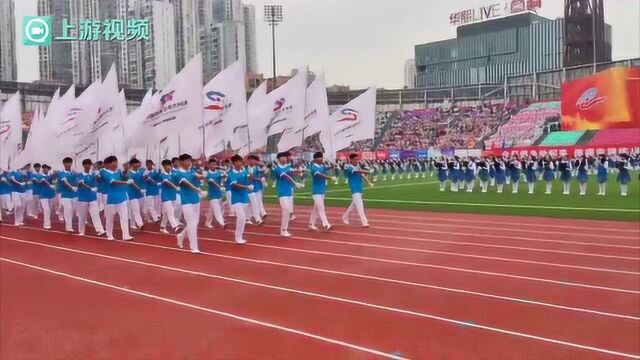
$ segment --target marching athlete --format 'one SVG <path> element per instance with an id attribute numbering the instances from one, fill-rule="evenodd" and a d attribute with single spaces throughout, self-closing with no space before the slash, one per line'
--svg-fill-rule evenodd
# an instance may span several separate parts
<path id="1" fill-rule="evenodd" d="M 180 206 L 177 199 L 177 194 L 180 189 L 173 181 L 174 176 L 172 170 L 172 164 L 170 160 L 166 159 L 161 162 L 162 169 L 159 176 L 161 190 L 160 192 L 162 208 L 162 215 L 160 227 L 160 231 L 165 234 L 170 234 L 166 229 L 167 221 L 175 234 L 182 228 L 176 217 L 176 208 Z"/>
<path id="2" fill-rule="evenodd" d="M 606 187 L 608 180 L 608 163 L 607 159 L 605 155 L 601 155 L 597 161 L 597 177 L 599 188 L 598 196 L 606 196 Z"/>
<path id="3" fill-rule="evenodd" d="M 85 235 L 85 222 L 88 214 L 91 218 L 93 226 L 98 236 L 103 236 L 105 231 L 102 225 L 99 213 L 99 208 L 97 198 L 97 185 L 96 174 L 92 172 L 92 162 L 89 158 L 82 161 L 83 171 L 77 175 L 77 180 L 78 188 L 77 192 L 78 198 L 77 206 L 78 220 L 78 232 L 81 237 Z"/>
<path id="4" fill-rule="evenodd" d="M 218 169 L 218 162 L 214 157 L 209 160 L 209 167 L 205 177 L 208 185 L 208 189 L 209 211 L 206 218 L 205 227 L 209 228 L 213 228 L 212 221 L 214 218 L 223 229 L 226 227 L 222 211 L 222 204 L 221 202 L 223 195 L 226 191 L 223 185 L 223 172 Z"/>
<path id="5" fill-rule="evenodd" d="M 51 230 L 51 211 L 55 197 L 55 188 L 53 185 L 53 177 L 50 173 L 51 169 L 50 165 L 44 164 L 42 166 L 42 176 L 39 181 L 39 199 L 43 213 L 43 228 L 47 230 Z"/>
<path id="6" fill-rule="evenodd" d="M 151 160 L 146 160 L 145 164 L 146 168 L 143 174 L 144 185 L 146 190 L 144 200 L 144 205 L 142 213 L 145 215 L 149 215 L 152 221 L 157 224 L 160 220 L 160 213 L 159 209 L 160 201 L 159 172 L 155 167 L 155 163 Z"/>
<path id="7" fill-rule="evenodd" d="M 180 186 L 180 196 L 182 211 L 186 224 L 184 230 L 177 234 L 177 243 L 179 248 L 183 248 L 184 239 L 188 236 L 191 252 L 198 255 L 200 252 L 198 244 L 198 227 L 200 212 L 200 205 L 201 191 L 199 187 L 201 179 L 204 179 L 204 176 L 197 173 L 192 167 L 192 157 L 188 154 L 183 154 L 179 156 L 180 166 L 175 175 L 175 182 Z"/>
<path id="8" fill-rule="evenodd" d="M 144 173 L 141 169 L 141 163 L 138 159 L 134 158 L 129 161 L 129 169 L 126 175 L 128 179 L 133 180 L 130 184 L 128 195 L 129 199 L 128 203 L 130 218 L 130 225 L 132 229 L 139 229 L 140 231 L 144 231 L 144 223 L 142 219 L 142 214 L 141 210 L 145 195 L 145 190 Z"/>
<path id="9" fill-rule="evenodd" d="M 327 180 L 334 180 L 332 177 L 328 176 L 328 168 L 324 163 L 323 153 L 319 152 L 316 152 L 313 157 L 314 162 L 309 166 L 310 173 L 312 177 L 312 195 L 314 206 L 311 213 L 308 227 L 312 230 L 318 230 L 315 224 L 319 216 L 322 223 L 323 228 L 327 231 L 331 229 L 331 226 L 327 218 L 324 201 L 325 191 L 326 193 Z"/>
<path id="10" fill-rule="evenodd" d="M 114 218 L 117 213 L 118 216 L 124 242 L 133 240 L 129 233 L 129 215 L 127 207 L 128 197 L 128 190 L 133 181 L 133 179 L 125 180 L 123 176 L 122 171 L 118 170 L 118 159 L 114 156 L 108 156 L 103 163 L 103 169 L 101 169 L 99 175 L 101 180 L 107 184 L 107 193 L 104 213 L 105 217 L 106 231 L 108 240 L 115 240 L 113 233 L 114 222 Z"/>
<path id="11" fill-rule="evenodd" d="M 57 172 L 57 189 L 60 194 L 64 220 L 65 224 L 65 230 L 70 233 L 74 232 L 73 227 L 73 216 L 75 211 L 74 206 L 74 199 L 76 198 L 77 184 L 76 177 L 71 170 L 73 160 L 69 157 L 63 158 L 63 165 L 64 169 Z"/>
<path id="12" fill-rule="evenodd" d="M 274 168 L 273 171 L 277 179 L 277 194 L 282 212 L 281 219 L 281 236 L 286 237 L 292 237 L 288 230 L 288 226 L 292 216 L 293 210 L 293 187 L 302 188 L 302 184 L 296 182 L 293 178 L 296 172 L 288 162 L 288 152 L 283 152 L 276 155 L 278 163 Z"/>
<path id="13" fill-rule="evenodd" d="M 235 239 L 236 244 L 244 245 L 247 241 L 243 239 L 243 235 L 247 220 L 246 216 L 249 203 L 249 195 L 254 189 L 251 178 L 247 169 L 245 169 L 243 159 L 240 155 L 234 155 L 231 159 L 233 168 L 228 172 L 228 183 L 232 194 L 230 199 L 232 208 L 236 216 Z"/>
<path id="14" fill-rule="evenodd" d="M 343 215 L 342 219 L 345 224 L 349 224 L 349 216 L 352 211 L 357 211 L 358 215 L 359 215 L 362 227 L 369 227 L 368 219 L 366 217 L 362 198 L 363 194 L 363 178 L 368 175 L 371 171 L 359 168 L 358 163 L 358 154 L 351 154 L 349 157 L 349 163 L 345 167 L 345 174 L 349 181 L 349 187 L 352 193 L 352 202 Z"/>

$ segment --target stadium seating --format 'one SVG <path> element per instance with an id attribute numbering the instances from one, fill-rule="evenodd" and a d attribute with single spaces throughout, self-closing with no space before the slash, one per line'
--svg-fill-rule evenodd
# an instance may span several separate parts
<path id="1" fill-rule="evenodd" d="M 637 146 L 640 142 L 640 129 L 608 129 L 606 130 L 600 130 L 593 138 L 589 143 L 589 145 L 596 146 L 606 146 L 621 145 L 628 146 L 626 145 Z"/>
<path id="2" fill-rule="evenodd" d="M 560 117 L 560 102 L 541 102 L 532 104 L 521 110 L 516 114 L 511 116 L 510 120 L 500 127 L 494 136 L 485 142 L 487 148 L 500 148 L 518 146 L 528 146 L 533 144 L 535 140 L 542 136 L 545 123 Z"/>
<path id="3" fill-rule="evenodd" d="M 562 131 L 549 133 L 540 144 L 542 146 L 547 146 L 570 145 L 575 145 L 585 133 L 583 129 L 582 131 Z"/>

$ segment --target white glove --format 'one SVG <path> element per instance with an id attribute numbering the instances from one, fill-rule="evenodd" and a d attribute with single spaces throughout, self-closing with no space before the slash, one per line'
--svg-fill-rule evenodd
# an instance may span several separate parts
<path id="1" fill-rule="evenodd" d="M 261 181 L 262 182 L 263 186 L 267 186 L 268 184 L 266 179 L 264 178 L 262 178 Z"/>
<path id="2" fill-rule="evenodd" d="M 331 178 L 331 180 L 333 180 L 335 182 L 339 181 L 338 180 L 338 178 L 334 176 L 334 177 Z"/>
<path id="3" fill-rule="evenodd" d="M 249 192 L 252 192 L 254 189 L 254 185 L 248 185 L 247 187 Z"/>
<path id="4" fill-rule="evenodd" d="M 294 183 L 295 187 L 299 189 L 304 187 L 304 184 L 296 182 Z"/>
<path id="5" fill-rule="evenodd" d="M 53 190 L 55 190 L 55 187 L 53 185 L 49 184 L 48 186 Z"/>
<path id="6" fill-rule="evenodd" d="M 141 193 L 143 197 L 146 196 L 146 190 L 142 189 L 141 192 Z"/>
<path id="7" fill-rule="evenodd" d="M 127 184 L 134 184 L 134 180 L 132 179 L 128 179 L 127 182 Z"/>
<path id="8" fill-rule="evenodd" d="M 226 192 L 226 188 L 225 187 L 221 187 L 220 190 L 223 194 L 224 193 Z"/>
<path id="9" fill-rule="evenodd" d="M 78 188 L 76 187 L 72 187 L 72 191 L 75 192 L 77 192 Z"/>
<path id="10" fill-rule="evenodd" d="M 372 182 L 370 185 L 371 188 L 374 188 L 374 184 Z"/>
<path id="11" fill-rule="evenodd" d="M 370 169 L 368 170 L 369 174 L 373 174 L 374 173 L 374 169 Z"/>
<path id="12" fill-rule="evenodd" d="M 92 193 L 93 192 L 97 192 L 98 190 L 98 189 L 94 187 L 95 188 L 91 188 Z"/>

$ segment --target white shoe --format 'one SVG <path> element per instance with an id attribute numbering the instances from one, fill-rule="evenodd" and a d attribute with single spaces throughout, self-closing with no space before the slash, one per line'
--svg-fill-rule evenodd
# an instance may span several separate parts
<path id="1" fill-rule="evenodd" d="M 53 228 L 49 226 L 50 227 L 44 227 L 42 228 L 46 230 L 50 230 Z"/>
<path id="2" fill-rule="evenodd" d="M 281 236 L 289 238 L 293 236 L 288 232 L 289 231 L 284 230 L 282 231 L 281 232 Z"/>
<path id="3" fill-rule="evenodd" d="M 332 225 L 328 224 L 330 225 L 324 226 L 324 230 L 326 231 L 330 231 L 332 229 Z"/>
<path id="4" fill-rule="evenodd" d="M 134 239 L 134 238 L 130 236 L 126 238 L 123 238 L 123 241 L 133 241 Z"/>
<path id="5" fill-rule="evenodd" d="M 308 224 L 308 226 L 307 226 L 310 230 L 314 230 L 315 231 L 319 229 L 313 224 Z"/>
<path id="6" fill-rule="evenodd" d="M 292 222 L 296 220 L 296 216 L 294 214 L 292 217 L 291 215 L 290 221 Z"/>
<path id="7" fill-rule="evenodd" d="M 370 226 L 368 222 L 363 224 L 362 223 L 362 228 L 369 228 Z"/>
<path id="8" fill-rule="evenodd" d="M 213 229 L 213 225 L 211 223 L 207 223 L 206 222 L 205 227 L 209 229 Z"/>
<path id="9" fill-rule="evenodd" d="M 181 249 L 185 247 L 183 245 L 186 234 L 184 230 L 183 231 L 179 233 L 176 235 L 177 241 L 177 246 Z"/>
<path id="10" fill-rule="evenodd" d="M 108 237 L 107 240 L 111 241 L 115 241 L 115 238 L 111 237 Z"/>
<path id="11" fill-rule="evenodd" d="M 160 232 L 166 235 L 170 235 L 169 231 L 167 230 L 165 229 L 167 228 L 162 228 L 161 227 Z"/>
<path id="12" fill-rule="evenodd" d="M 191 253 L 195 254 L 199 254 L 201 253 L 199 249 L 194 249 L 196 250 L 191 250 Z"/>
<path id="13" fill-rule="evenodd" d="M 238 239 L 240 240 L 235 240 L 235 243 L 239 245 L 242 245 L 247 243 L 247 241 L 243 239 Z"/>
<path id="14" fill-rule="evenodd" d="M 342 220 L 344 224 L 349 225 L 350 223 L 348 218 L 344 217 L 343 216 Z"/>

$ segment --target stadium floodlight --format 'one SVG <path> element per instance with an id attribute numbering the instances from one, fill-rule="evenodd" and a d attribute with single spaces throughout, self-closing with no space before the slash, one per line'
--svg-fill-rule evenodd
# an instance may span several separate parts
<path id="1" fill-rule="evenodd" d="M 276 59 L 276 46 L 275 29 L 277 25 L 283 23 L 283 10 L 282 5 L 273 4 L 269 5 L 264 5 L 264 21 L 267 22 L 272 29 L 272 39 L 273 73 L 273 89 L 275 89 L 277 85 L 276 78 L 277 74 Z"/>

